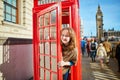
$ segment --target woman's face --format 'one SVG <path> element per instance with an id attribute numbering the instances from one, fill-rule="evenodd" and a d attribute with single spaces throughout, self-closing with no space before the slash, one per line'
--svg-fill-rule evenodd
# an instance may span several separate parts
<path id="1" fill-rule="evenodd" d="M 69 30 L 63 30 L 61 34 L 61 41 L 65 44 L 67 45 L 68 42 L 69 44 L 70 38 L 68 31 Z"/>

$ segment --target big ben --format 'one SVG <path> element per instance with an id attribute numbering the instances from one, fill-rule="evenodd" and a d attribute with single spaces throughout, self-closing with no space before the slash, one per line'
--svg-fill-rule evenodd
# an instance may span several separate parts
<path id="1" fill-rule="evenodd" d="M 99 41 L 103 38 L 103 16 L 102 12 L 100 8 L 100 5 L 98 5 L 98 7 L 96 15 L 96 25 L 97 37 Z"/>

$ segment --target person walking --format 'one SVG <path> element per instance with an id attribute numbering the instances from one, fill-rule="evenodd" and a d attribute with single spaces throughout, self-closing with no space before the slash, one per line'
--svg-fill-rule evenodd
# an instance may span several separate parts
<path id="1" fill-rule="evenodd" d="M 107 37 L 103 43 L 103 47 L 104 46 L 107 53 L 106 62 L 106 64 L 109 64 L 110 55 L 112 50 L 112 47 L 110 41 L 109 43 Z"/>
<path id="2" fill-rule="evenodd" d="M 91 41 L 87 40 L 87 45 L 86 46 L 88 57 L 90 56 L 90 42 Z"/>
<path id="3" fill-rule="evenodd" d="M 116 48 L 116 53 L 115 58 L 117 59 L 118 63 L 118 71 L 120 74 L 120 40 Z"/>
<path id="4" fill-rule="evenodd" d="M 61 31 L 61 42 L 62 52 L 62 56 L 63 60 L 59 62 L 58 61 L 58 66 L 61 67 L 62 67 L 63 79 L 63 80 L 67 80 L 69 75 L 69 73 L 71 66 L 75 65 L 77 62 L 77 56 L 78 58 L 77 53 L 78 55 L 76 45 L 76 39 L 75 34 L 72 28 L 68 27 L 67 28 L 63 28 Z"/>
<path id="5" fill-rule="evenodd" d="M 81 41 L 81 45 L 82 55 L 83 57 L 86 51 L 86 41 L 84 37 Z"/>
<path id="6" fill-rule="evenodd" d="M 100 62 L 101 69 L 105 68 L 104 67 L 103 62 L 107 55 L 106 51 L 102 43 L 101 42 L 98 46 L 97 50 L 97 54 L 96 54 L 98 59 Z"/>
<path id="7" fill-rule="evenodd" d="M 94 39 L 92 39 L 90 45 L 90 55 L 93 63 L 94 62 L 95 62 L 96 53 L 97 45 L 94 41 Z"/>

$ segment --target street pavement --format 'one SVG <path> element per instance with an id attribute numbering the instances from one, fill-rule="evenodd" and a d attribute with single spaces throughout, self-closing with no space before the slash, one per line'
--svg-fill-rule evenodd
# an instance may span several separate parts
<path id="1" fill-rule="evenodd" d="M 108 65 L 107 66 L 104 62 L 104 69 L 101 69 L 100 66 L 99 62 L 96 58 L 96 62 L 92 62 L 90 56 L 89 58 L 86 54 L 85 56 L 82 56 L 82 80 L 120 80 L 120 73 L 117 72 L 117 70 L 118 68 L 116 59 L 112 58 L 110 58 L 110 64 Z"/>

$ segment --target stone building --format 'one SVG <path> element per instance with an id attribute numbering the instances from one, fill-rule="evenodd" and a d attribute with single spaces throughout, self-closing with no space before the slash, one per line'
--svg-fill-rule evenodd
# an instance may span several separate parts
<path id="1" fill-rule="evenodd" d="M 32 18 L 32 14 L 33 0 L 0 0 L 0 80 L 27 80 L 31 77 L 33 76 L 33 63 L 32 58 L 33 60 L 32 53 Z"/>
<path id="2" fill-rule="evenodd" d="M 100 5 L 98 5 L 98 7 L 96 15 L 96 26 L 97 36 L 98 40 L 101 40 L 105 38 L 118 37 L 119 39 L 120 35 L 120 31 L 115 31 L 114 28 L 112 29 L 107 30 L 109 31 L 103 30 L 103 14 L 101 10 Z"/>
<path id="3" fill-rule="evenodd" d="M 84 36 L 84 30 L 83 26 L 84 28 L 83 24 L 83 20 L 81 18 L 81 22 L 79 23 L 81 23 L 80 28 L 80 37 L 83 38 Z"/>
<path id="4" fill-rule="evenodd" d="M 114 28 L 110 29 L 108 31 L 104 30 L 104 37 L 111 38 L 120 38 L 120 31 L 118 30 L 114 30 Z"/>

